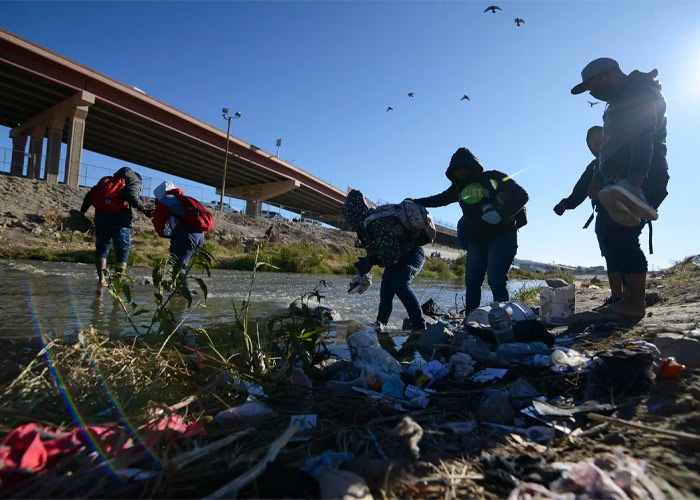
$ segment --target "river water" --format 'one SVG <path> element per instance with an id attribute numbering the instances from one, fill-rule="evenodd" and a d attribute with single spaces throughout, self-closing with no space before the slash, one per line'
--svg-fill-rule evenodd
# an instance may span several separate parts
<path id="1" fill-rule="evenodd" d="M 40 329 L 50 335 L 62 336 L 76 334 L 82 327 L 93 325 L 100 330 L 111 333 L 128 333 L 129 327 L 117 302 L 103 289 L 97 286 L 94 266 L 85 264 L 59 263 L 32 261 L 0 261 L 0 337 L 27 337 L 37 334 Z M 374 322 L 379 300 L 379 283 L 375 282 L 363 296 L 346 294 L 349 278 L 332 276 L 323 277 L 301 274 L 259 273 L 252 292 L 253 315 L 260 317 L 282 312 L 299 296 L 315 289 L 323 279 L 326 284 L 319 289 L 324 297 L 321 304 L 338 312 L 343 319 L 364 323 Z M 205 327 L 208 331 L 227 330 L 233 322 L 233 303 L 239 306 L 246 297 L 250 286 L 250 272 L 214 270 L 211 278 L 207 278 L 209 298 L 192 312 L 187 321 L 189 325 Z M 465 290 L 460 282 L 417 279 L 413 286 L 422 304 L 431 297 L 443 308 L 455 308 L 455 302 L 461 307 Z M 136 282 L 133 289 L 133 299 L 149 310 L 153 309 L 153 286 L 144 284 L 151 271 L 145 268 L 129 270 Z M 400 302 L 396 299 L 389 327 L 399 330 L 406 313 Z M 186 309 L 183 299 L 171 302 L 176 316 L 184 314 Z M 524 285 L 522 281 L 509 282 L 509 289 L 516 291 Z M 492 296 L 486 287 L 482 295 L 482 303 L 488 303 Z M 203 301 L 203 295 L 197 295 L 194 302 Z"/>

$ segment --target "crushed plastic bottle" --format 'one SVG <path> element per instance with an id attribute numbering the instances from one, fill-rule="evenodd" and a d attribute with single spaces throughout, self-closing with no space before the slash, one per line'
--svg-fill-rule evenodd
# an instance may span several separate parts
<path id="1" fill-rule="evenodd" d="M 543 354 L 535 354 L 537 355 L 532 355 L 529 359 L 527 364 L 534 366 L 552 366 L 552 356 Z"/>
<path id="2" fill-rule="evenodd" d="M 553 351 L 551 356 L 553 368 L 552 369 L 559 372 L 574 371 L 582 371 L 590 365 L 591 361 L 590 359 L 574 350 L 563 347 L 559 347 Z"/>

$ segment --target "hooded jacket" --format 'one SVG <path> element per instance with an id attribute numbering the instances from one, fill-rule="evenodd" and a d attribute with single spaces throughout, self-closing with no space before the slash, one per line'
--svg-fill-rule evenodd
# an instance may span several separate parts
<path id="1" fill-rule="evenodd" d="M 373 220 L 365 227 L 365 219 L 375 211 L 368 205 L 361 192 L 357 190 L 351 190 L 347 196 L 343 211 L 346 220 L 357 234 L 360 246 L 366 249 L 368 262 L 372 265 L 389 266 L 397 262 L 402 255 L 416 247 L 416 241 L 410 235 L 398 218 L 394 217 L 384 217 Z"/>
<path id="2" fill-rule="evenodd" d="M 660 178 L 665 177 L 667 182 L 666 137 L 667 133 L 666 104 L 661 89 L 661 85 L 655 78 L 658 74 L 657 69 L 647 73 L 635 71 L 627 76 L 619 95 L 609 102 L 603 116 L 604 125 L 603 132 L 605 140 L 601 150 L 599 168 L 595 179 L 606 184 L 621 178 L 649 179 L 651 183 L 659 184 Z M 649 198 L 650 203 L 656 201 Z"/>
<path id="3" fill-rule="evenodd" d="M 459 148 L 452 157 L 445 174 L 451 184 L 444 192 L 433 196 L 415 199 L 413 201 L 426 207 L 436 207 L 445 206 L 458 201 L 463 213 L 458 226 L 459 239 L 464 247 L 465 238 L 487 239 L 498 233 L 522 227 L 527 223 L 525 205 L 529 198 L 525 190 L 504 173 L 496 170 L 485 171 L 477 157 L 468 148 Z M 497 211 L 502 220 L 497 224 L 490 224 L 480 219 L 484 213 L 493 210 Z M 454 176 L 457 169 L 467 169 L 471 176 L 463 181 Z"/>
<path id="4" fill-rule="evenodd" d="M 112 214 L 95 210 L 95 225 L 110 225 L 114 227 L 132 227 L 133 221 L 133 208 L 143 211 L 145 208 L 140 197 L 143 188 L 141 176 L 128 167 L 124 167 L 114 172 L 113 177 L 126 178 L 126 183 L 120 197 L 129 204 L 119 212 Z M 95 186 L 88 191 L 84 199 L 80 211 L 84 215 L 91 205 L 91 197 Z"/>

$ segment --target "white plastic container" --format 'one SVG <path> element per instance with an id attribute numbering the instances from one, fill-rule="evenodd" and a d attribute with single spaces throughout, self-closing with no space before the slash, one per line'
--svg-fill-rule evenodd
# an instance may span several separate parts
<path id="1" fill-rule="evenodd" d="M 540 316 L 540 321 L 549 325 L 566 325 L 570 316 L 575 313 L 575 308 L 576 292 L 574 284 L 555 289 L 548 287 L 544 287 L 539 290 Z"/>

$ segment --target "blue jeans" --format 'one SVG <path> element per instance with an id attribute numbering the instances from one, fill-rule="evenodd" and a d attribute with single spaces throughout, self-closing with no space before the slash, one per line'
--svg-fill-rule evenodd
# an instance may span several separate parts
<path id="1" fill-rule="evenodd" d="M 97 259 L 107 259 L 112 241 L 114 243 L 115 259 L 117 263 L 127 263 L 130 247 L 130 237 L 131 231 L 129 227 L 121 227 L 109 225 L 97 225 L 95 229 L 95 235 L 96 239 L 95 244 Z"/>
<path id="2" fill-rule="evenodd" d="M 509 296 L 507 288 L 508 273 L 517 251 L 517 230 L 513 229 L 495 235 L 487 239 L 478 239 L 472 238 L 465 241 L 467 252 L 466 256 L 465 273 L 466 296 L 465 303 L 467 313 L 481 306 L 481 288 L 486 274 L 488 273 L 488 283 L 493 295 L 494 301 L 505 302 L 509 300 Z"/>
<path id="3" fill-rule="evenodd" d="M 405 307 L 414 328 L 425 328 L 425 322 L 418 299 L 410 285 L 413 280 L 419 273 L 423 266 L 425 259 L 424 251 L 421 246 L 402 255 L 396 263 L 385 268 L 382 278 L 380 293 L 380 300 L 377 321 L 385 325 L 387 324 L 393 308 L 393 300 L 396 295 Z"/>
<path id="4" fill-rule="evenodd" d="M 204 234 L 201 232 L 195 232 L 183 223 L 181 223 L 176 226 L 171 236 L 170 253 L 176 257 L 181 268 L 185 268 L 193 256 L 195 250 L 202 247 L 204 243 Z"/>

